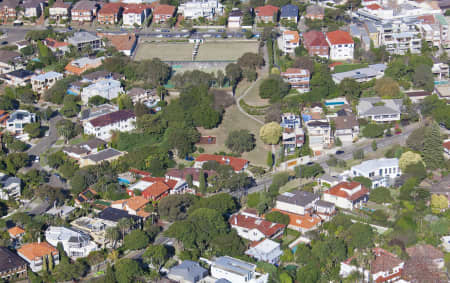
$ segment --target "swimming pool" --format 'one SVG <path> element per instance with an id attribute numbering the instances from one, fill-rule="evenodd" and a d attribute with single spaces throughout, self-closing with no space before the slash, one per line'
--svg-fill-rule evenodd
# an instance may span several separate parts
<path id="1" fill-rule="evenodd" d="M 130 185 L 130 181 L 126 179 L 120 178 L 119 176 L 118 180 L 120 184 L 121 183 L 125 185 Z"/>

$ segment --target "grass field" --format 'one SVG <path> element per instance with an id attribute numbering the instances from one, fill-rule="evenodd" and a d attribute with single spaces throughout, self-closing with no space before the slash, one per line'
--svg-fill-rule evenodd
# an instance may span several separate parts
<path id="1" fill-rule="evenodd" d="M 230 152 L 225 145 L 225 141 L 229 133 L 234 130 L 245 129 L 249 130 L 250 132 L 254 134 L 256 141 L 256 148 L 250 152 L 242 154 L 242 157 L 248 159 L 251 164 L 259 166 L 266 166 L 267 153 L 270 149 L 270 146 L 263 144 L 259 137 L 259 130 L 262 125 L 253 120 L 250 119 L 239 111 L 236 105 L 234 105 L 226 109 L 221 125 L 217 128 L 213 129 L 199 129 L 203 136 L 215 136 L 217 139 L 215 145 L 199 145 L 204 148 L 206 153 L 212 153 L 222 151 Z"/>
<path id="2" fill-rule="evenodd" d="M 158 43 L 141 42 L 138 47 L 135 60 L 142 60 L 146 59 L 159 58 L 163 61 L 192 61 L 192 53 L 194 44 L 186 42 L 170 43 L 166 43 L 162 42 Z M 258 53 L 258 43 L 250 41 L 248 42 L 208 42 L 208 41 L 200 45 L 198 56 L 196 57 L 196 61 L 236 61 L 243 53 L 250 52 Z"/>

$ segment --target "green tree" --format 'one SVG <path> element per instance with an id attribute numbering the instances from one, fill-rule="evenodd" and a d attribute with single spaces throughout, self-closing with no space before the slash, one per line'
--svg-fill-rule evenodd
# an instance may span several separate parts
<path id="1" fill-rule="evenodd" d="M 73 117 L 77 115 L 80 111 L 80 106 L 77 104 L 76 99 L 77 99 L 76 96 L 70 95 L 66 95 L 64 98 L 63 106 L 61 109 L 61 114 L 66 117 Z"/>
<path id="2" fill-rule="evenodd" d="M 384 77 L 376 81 L 374 89 L 380 97 L 387 97 L 392 98 L 398 95 L 400 91 L 398 83 L 393 79 L 389 77 Z"/>
<path id="3" fill-rule="evenodd" d="M 280 75 L 271 75 L 261 83 L 259 87 L 259 94 L 261 98 L 270 99 L 271 102 L 275 102 L 280 100 L 288 94 L 290 89 L 290 85 L 282 79 Z"/>
<path id="4" fill-rule="evenodd" d="M 158 272 L 160 269 L 165 263 L 169 258 L 169 254 L 167 248 L 163 245 L 149 245 L 142 256 L 142 259 L 143 257 L 145 263 L 152 265 Z"/>
<path id="5" fill-rule="evenodd" d="M 426 130 L 426 127 L 420 127 L 412 132 L 408 137 L 406 141 L 406 145 L 410 148 L 415 151 L 422 151 L 424 146 L 424 138 Z"/>
<path id="6" fill-rule="evenodd" d="M 213 209 L 217 211 L 221 214 L 225 216 L 231 214 L 237 210 L 237 205 L 236 201 L 233 197 L 228 194 L 224 193 L 219 193 L 221 194 L 216 194 L 207 198 L 202 198 L 198 200 L 195 204 L 191 206 L 190 211 L 194 211 L 201 208 L 206 208 Z"/>
<path id="7" fill-rule="evenodd" d="M 444 163 L 443 150 L 442 140 L 440 135 L 440 131 L 439 127 L 435 121 L 427 130 L 425 134 L 424 141 L 423 159 L 428 169 L 436 169 L 441 168 Z"/>
<path id="8" fill-rule="evenodd" d="M 279 141 L 282 133 L 282 129 L 280 125 L 275 122 L 271 122 L 261 127 L 259 134 L 262 141 L 267 144 L 277 144 Z"/>
<path id="9" fill-rule="evenodd" d="M 149 241 L 149 239 L 147 235 L 143 231 L 139 230 L 134 230 L 129 233 L 129 234 L 125 235 L 124 240 L 124 247 L 131 250 L 136 250 L 141 249 L 148 245 Z"/>
<path id="10" fill-rule="evenodd" d="M 110 264 L 111 263 L 108 263 L 105 275 L 103 282 L 106 283 L 113 283 L 117 282 L 115 276 L 114 271 Z"/>
<path id="11" fill-rule="evenodd" d="M 202 194 L 206 193 L 206 179 L 205 174 L 203 170 L 201 170 L 199 174 L 199 190 Z"/>
<path id="12" fill-rule="evenodd" d="M 362 132 L 364 137 L 371 138 L 377 138 L 383 136 L 384 132 L 384 127 L 380 125 L 371 123 L 365 126 Z"/>
<path id="13" fill-rule="evenodd" d="M 68 140 L 72 138 L 76 135 L 76 131 L 74 123 L 69 120 L 63 119 L 59 121 L 58 121 L 56 125 L 56 130 L 57 128 L 58 135 L 63 137 L 66 143 L 67 143 Z"/>
<path id="14" fill-rule="evenodd" d="M 248 130 L 242 129 L 241 130 L 237 130 L 230 132 L 225 142 L 225 144 L 228 148 L 234 152 L 240 153 L 252 151 L 255 146 L 255 139 L 253 135 Z"/>
<path id="15" fill-rule="evenodd" d="M 274 212 L 270 212 L 265 215 L 265 219 L 269 221 L 286 225 L 288 225 L 290 220 L 289 216 L 277 211 L 272 211 Z"/>
<path id="16" fill-rule="evenodd" d="M 39 137 L 41 134 L 41 130 L 40 126 L 41 126 L 39 122 L 34 122 L 36 123 L 30 123 L 25 125 L 24 127 L 24 131 L 29 134 L 30 137 L 33 138 Z"/>
<path id="17" fill-rule="evenodd" d="M 90 105 L 96 105 L 96 106 L 110 102 L 109 101 L 109 100 L 101 96 L 97 95 L 94 96 L 89 98 L 88 103 Z"/>
<path id="18" fill-rule="evenodd" d="M 368 178 L 361 176 L 356 176 L 358 177 L 354 177 L 353 180 L 354 181 L 361 183 L 364 187 L 368 189 L 372 188 L 372 181 Z"/>
<path id="19" fill-rule="evenodd" d="M 386 203 L 392 203 L 393 201 L 393 199 L 390 192 L 387 188 L 383 187 L 379 187 L 372 190 L 370 196 L 370 200 L 377 203 L 381 204 Z"/>
<path id="20" fill-rule="evenodd" d="M 434 80 L 433 75 L 431 71 L 431 67 L 424 64 L 419 64 L 414 70 L 414 74 L 412 79 L 415 87 L 418 88 L 422 88 L 428 91 L 432 91 L 434 88 Z"/>
<path id="21" fill-rule="evenodd" d="M 373 140 L 371 144 L 371 147 L 373 151 L 376 151 L 378 148 L 376 140 Z"/>
<path id="22" fill-rule="evenodd" d="M 353 79 L 349 78 L 345 78 L 339 85 L 339 89 L 342 95 L 346 97 L 349 101 L 357 101 L 361 95 L 361 91 L 360 84 Z"/>
<path id="23" fill-rule="evenodd" d="M 353 158 L 356 159 L 360 159 L 360 160 L 364 159 L 364 151 L 363 149 L 359 149 L 353 152 Z"/>
<path id="24" fill-rule="evenodd" d="M 272 167 L 274 162 L 273 159 L 273 155 L 271 151 L 269 151 L 267 155 L 267 160 L 266 158 L 267 162 L 266 160 L 267 163 L 267 166 Z"/>
<path id="25" fill-rule="evenodd" d="M 115 273 L 116 281 L 119 283 L 126 283 L 135 282 L 135 279 L 143 273 L 142 269 L 136 261 L 132 259 L 125 258 L 120 260 L 119 260 L 115 266 Z"/>
<path id="26" fill-rule="evenodd" d="M 242 71 L 241 67 L 237 64 L 233 63 L 231 63 L 227 65 L 225 71 L 228 79 L 233 88 L 233 93 L 239 81 L 241 80 L 242 76 Z"/>

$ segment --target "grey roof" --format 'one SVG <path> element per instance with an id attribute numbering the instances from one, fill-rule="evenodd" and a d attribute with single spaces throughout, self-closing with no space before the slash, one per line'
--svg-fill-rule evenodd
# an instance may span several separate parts
<path id="1" fill-rule="evenodd" d="M 349 26 L 350 34 L 354 37 L 360 37 L 362 33 L 359 26 L 356 24 L 352 24 Z"/>
<path id="2" fill-rule="evenodd" d="M 326 207 L 330 208 L 336 206 L 333 203 L 322 200 L 319 200 L 316 202 L 316 206 L 322 207 Z"/>
<path id="3" fill-rule="evenodd" d="M 90 151 L 88 149 L 82 148 L 78 146 L 72 146 L 68 147 L 64 147 L 62 151 L 72 153 L 80 155 L 81 154 L 86 154 Z"/>
<path id="4" fill-rule="evenodd" d="M 197 262 L 192 261 L 188 260 L 185 260 L 180 264 L 170 269 L 169 274 L 170 275 L 175 275 L 181 277 L 186 281 L 194 283 L 205 277 L 208 273 L 208 270 L 200 266 L 201 265 Z"/>
<path id="5" fill-rule="evenodd" d="M 100 40 L 100 38 L 93 34 L 88 32 L 83 31 L 81 32 L 75 32 L 72 37 L 69 38 L 68 41 L 69 44 L 76 45 L 80 43 L 89 42 L 97 40 Z M 80 3 L 79 1 L 77 4 Z"/>
<path id="6" fill-rule="evenodd" d="M 229 281 L 223 278 L 217 280 L 213 283 L 233 283 Z"/>
<path id="7" fill-rule="evenodd" d="M 286 5 L 281 7 L 281 18 L 287 17 L 285 18 L 292 17 L 298 17 L 299 11 L 298 7 L 294 5 L 290 4 Z"/>
<path id="8" fill-rule="evenodd" d="M 318 198 L 318 196 L 310 192 L 298 190 L 296 190 L 297 191 L 283 193 L 277 197 L 277 201 L 279 201 L 297 205 L 304 206 L 311 203 L 316 199 Z"/>
<path id="9" fill-rule="evenodd" d="M 0 272 L 9 272 L 17 268 L 21 269 L 22 268 L 26 268 L 26 264 L 28 264 L 22 258 L 15 253 L 9 250 L 8 248 L 4 247 L 0 247 Z"/>
<path id="10" fill-rule="evenodd" d="M 24 1 L 23 4 L 24 8 L 36 8 L 42 4 L 40 3 L 44 3 L 43 2 L 42 0 L 27 0 L 29 1 Z"/>
<path id="11" fill-rule="evenodd" d="M 97 8 L 97 3 L 93 1 L 79 1 L 73 6 L 72 11 L 73 12 L 75 10 L 93 10 Z"/>
<path id="12" fill-rule="evenodd" d="M 374 23 L 370 21 L 366 21 L 364 22 L 369 33 L 377 33 L 378 31 Z"/>
<path id="13" fill-rule="evenodd" d="M 331 183 L 332 182 L 339 182 L 339 179 L 326 173 L 324 174 L 321 176 L 320 175 L 320 179 Z"/>
<path id="14" fill-rule="evenodd" d="M 12 184 L 21 184 L 21 179 L 16 177 L 10 177 L 8 178 L 3 182 L 2 183 L 3 186 L 7 187 Z"/>
<path id="15" fill-rule="evenodd" d="M 141 218 L 138 216 L 129 214 L 127 211 L 110 207 L 109 207 L 107 208 L 106 208 L 97 215 L 98 218 L 114 222 L 118 222 L 121 219 L 125 218 L 130 219 L 138 220 Z"/>
<path id="16" fill-rule="evenodd" d="M 21 79 L 31 76 L 35 75 L 34 74 L 33 72 L 23 69 L 18 69 L 20 70 L 15 70 L 8 73 L 7 74 L 7 75 L 19 78 L 23 78 Z"/>
<path id="17" fill-rule="evenodd" d="M 358 114 L 363 116 L 368 115 L 373 115 L 394 114 L 400 114 L 403 106 L 403 102 L 402 99 L 382 99 L 379 97 L 369 97 L 365 98 L 361 98 L 357 106 Z M 381 102 L 385 104 L 376 106 L 374 105 Z"/>
<path id="18" fill-rule="evenodd" d="M 227 256 L 222 256 L 218 258 L 217 257 L 213 264 L 218 268 L 223 269 L 236 274 L 243 276 L 247 276 L 249 272 L 254 272 L 256 268 L 256 265 L 237 259 Z"/>
<path id="19" fill-rule="evenodd" d="M 109 149 L 105 149 L 95 154 L 92 154 L 82 158 L 85 159 L 89 159 L 97 163 L 98 162 L 109 159 L 122 154 L 123 153 L 119 151 L 112 148 L 107 148 Z"/>
<path id="20" fill-rule="evenodd" d="M 364 68 L 362 68 L 349 71 L 332 74 L 333 79 L 339 81 L 339 82 L 347 78 L 355 79 L 356 80 L 361 79 L 374 78 L 384 72 L 387 67 L 385 64 L 374 64 Z"/>
<path id="21" fill-rule="evenodd" d="M 306 14 L 308 15 L 312 14 L 313 15 L 324 14 L 324 8 L 318 5 L 309 5 L 306 9 Z"/>
<path id="22" fill-rule="evenodd" d="M 95 149 L 99 147 L 107 144 L 107 142 L 103 140 L 96 138 L 92 138 L 85 142 L 79 144 L 78 146 L 83 148 L 88 147 L 91 149 Z"/>

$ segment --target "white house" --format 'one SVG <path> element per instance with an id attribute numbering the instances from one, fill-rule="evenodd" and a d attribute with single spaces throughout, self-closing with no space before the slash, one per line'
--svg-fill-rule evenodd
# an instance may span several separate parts
<path id="1" fill-rule="evenodd" d="M 322 150 L 327 147 L 331 144 L 331 126 L 329 122 L 325 120 L 312 120 L 305 123 L 307 129 L 307 133 L 309 138 L 309 147 L 313 150 L 315 155 L 320 155 Z"/>
<path id="2" fill-rule="evenodd" d="M 284 54 L 292 54 L 294 53 L 296 48 L 299 47 L 300 43 L 300 37 L 297 31 L 296 31 L 287 30 L 282 33 L 281 41 L 281 45 L 280 47 Z"/>
<path id="3" fill-rule="evenodd" d="M 126 26 L 132 27 L 138 25 L 136 26 L 141 26 L 149 15 L 150 15 L 150 10 L 147 5 L 135 4 L 136 5 L 131 4 L 126 6 L 122 14 L 123 20 L 123 25 Z"/>
<path id="4" fill-rule="evenodd" d="M 52 87 L 56 82 L 57 81 L 63 78 L 63 74 L 57 72 L 51 71 L 49 72 L 37 75 L 31 77 L 31 83 L 33 91 L 37 92 L 38 93 L 42 93 L 46 90 Z"/>
<path id="5" fill-rule="evenodd" d="M 31 79 L 34 74 L 33 72 L 23 69 L 18 69 L 5 74 L 4 73 L 2 77 L 0 77 L 1 81 L 2 79 L 6 84 L 17 87 L 21 86 L 25 86 L 29 83 Z"/>
<path id="6" fill-rule="evenodd" d="M 444 249 L 446 252 L 450 252 L 450 236 L 445 236 L 441 237 L 441 239 L 442 245 Z"/>
<path id="7" fill-rule="evenodd" d="M 230 217 L 229 222 L 230 226 L 237 231 L 238 235 L 241 237 L 251 241 L 258 241 L 265 238 L 275 238 L 281 235 L 284 231 L 285 225 L 280 224 L 271 222 L 258 217 L 254 217 L 247 214 L 234 214 Z"/>
<path id="8" fill-rule="evenodd" d="M 25 110 L 16 110 L 10 115 L 8 120 L 6 122 L 6 128 L 8 132 L 15 134 L 23 134 L 23 130 L 25 125 L 27 124 L 36 122 L 36 114 L 34 113 L 30 113 L 29 111 Z"/>
<path id="9" fill-rule="evenodd" d="M 115 112 L 109 113 L 83 122 L 84 133 L 88 135 L 92 135 L 96 137 L 104 140 L 108 140 L 112 135 L 111 131 L 127 132 L 131 131 L 135 129 L 136 117 L 134 113 L 130 111 L 126 110 L 120 110 Z"/>
<path id="10" fill-rule="evenodd" d="M 359 133 L 359 123 L 355 115 L 351 114 L 345 114 L 347 115 L 339 116 L 333 119 L 335 124 L 335 130 L 334 135 L 336 139 L 339 138 L 343 144 L 348 144 L 352 142 L 358 137 Z"/>
<path id="11" fill-rule="evenodd" d="M 263 261 L 267 262 L 271 264 L 278 264 L 280 258 L 283 253 L 281 249 L 280 244 L 269 239 L 266 239 L 256 245 L 249 248 L 245 253 L 245 254 L 254 258 L 259 261 Z"/>
<path id="12" fill-rule="evenodd" d="M 17 251 L 18 255 L 22 258 L 28 263 L 30 267 L 33 272 L 38 272 L 42 270 L 43 262 L 45 259 L 47 262 L 48 267 L 48 261 L 51 260 L 53 261 L 53 267 L 59 263 L 59 253 L 57 249 L 46 242 L 35 242 L 33 243 L 27 243 L 20 247 Z"/>
<path id="13" fill-rule="evenodd" d="M 241 10 L 237 9 L 233 9 L 229 14 L 228 19 L 228 28 L 232 28 L 237 29 L 241 27 L 242 20 L 243 16 L 243 12 Z"/>
<path id="14" fill-rule="evenodd" d="M 379 123 L 398 121 L 400 120 L 403 107 L 403 99 L 382 99 L 379 97 L 366 97 L 360 99 L 357 108 L 357 113 L 359 118 L 364 118 Z"/>
<path id="15" fill-rule="evenodd" d="M 8 176 L 3 173 L 0 173 L 0 182 L 1 186 L 0 191 L 0 199 L 5 200 L 18 199 L 21 195 L 21 179 L 14 177 Z"/>
<path id="16" fill-rule="evenodd" d="M 323 200 L 329 202 L 334 203 L 336 207 L 352 210 L 355 207 L 360 207 L 363 203 L 367 202 L 368 198 L 369 191 L 361 184 L 357 182 L 342 182 L 329 189 L 323 193 Z"/>
<path id="17" fill-rule="evenodd" d="M 186 2 L 179 5 L 178 10 L 185 18 L 191 19 L 195 19 L 201 17 L 212 19 L 217 15 L 222 15 L 224 10 L 223 5 L 217 0 L 196 0 L 192 1 Z"/>
<path id="18" fill-rule="evenodd" d="M 378 159 L 370 160 L 365 161 L 358 165 L 351 167 L 351 173 L 353 177 L 362 176 L 368 178 L 372 180 L 372 188 L 383 187 L 387 187 L 392 185 L 395 178 L 401 176 L 401 171 L 399 167 L 399 160 L 396 158 L 382 158 Z"/>
<path id="19" fill-rule="evenodd" d="M 330 47 L 330 59 L 339 61 L 340 60 L 349 60 L 353 59 L 354 47 L 354 42 L 351 36 L 348 32 L 339 30 L 335 31 L 326 33 L 326 39 Z"/>
<path id="20" fill-rule="evenodd" d="M 64 250 L 69 257 L 73 258 L 84 257 L 88 256 L 90 252 L 98 250 L 97 244 L 90 240 L 90 236 L 80 231 L 71 228 L 51 226 L 45 232 L 46 241 L 55 247 L 60 243 L 62 244 Z"/>
<path id="21" fill-rule="evenodd" d="M 118 97 L 120 93 L 124 93 L 124 90 L 121 85 L 120 81 L 112 79 L 104 79 L 106 80 L 101 80 L 94 83 L 82 89 L 81 95 L 81 99 L 85 105 L 88 103 L 89 99 L 95 96 L 100 96 L 106 99 L 110 100 Z"/>
<path id="22" fill-rule="evenodd" d="M 387 67 L 386 64 L 372 64 L 367 67 L 349 71 L 345 72 L 341 72 L 332 74 L 332 79 L 336 84 L 340 84 L 344 79 L 348 78 L 356 80 L 358 82 L 365 82 L 369 81 L 373 79 L 379 79 L 384 76 L 384 72 Z"/>
<path id="23" fill-rule="evenodd" d="M 284 211 L 300 215 L 313 214 L 314 210 L 315 203 L 321 198 L 317 195 L 306 191 L 298 190 L 291 192 L 286 192 L 278 196 L 275 203 L 275 208 Z"/>
<path id="24" fill-rule="evenodd" d="M 237 283 L 268 283 L 268 274 L 261 274 L 256 271 L 256 266 L 257 265 L 227 256 L 222 256 L 217 258 L 212 262 L 211 267 L 211 274 L 213 278 L 220 279 L 225 279 L 230 282 Z"/>

